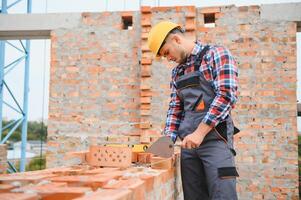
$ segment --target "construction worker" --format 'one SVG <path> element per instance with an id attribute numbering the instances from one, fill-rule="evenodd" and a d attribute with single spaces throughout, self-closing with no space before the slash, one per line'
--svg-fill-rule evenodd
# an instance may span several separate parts
<path id="1" fill-rule="evenodd" d="M 234 161 L 235 152 L 233 148 L 233 133 L 238 130 L 234 127 L 230 112 L 237 100 L 237 90 L 238 86 L 237 79 L 238 74 L 235 60 L 229 51 L 225 48 L 221 46 L 211 46 L 189 39 L 179 25 L 168 21 L 164 21 L 155 25 L 151 30 L 148 37 L 148 45 L 150 50 L 158 57 L 165 57 L 168 61 L 172 61 L 178 64 L 172 71 L 171 90 L 171 96 L 164 133 L 169 136 L 175 142 L 178 136 L 182 141 L 181 156 L 181 171 L 183 191 L 185 200 L 201 200 L 212 199 L 233 200 L 237 199 L 236 186 L 236 178 L 238 175 Z"/>

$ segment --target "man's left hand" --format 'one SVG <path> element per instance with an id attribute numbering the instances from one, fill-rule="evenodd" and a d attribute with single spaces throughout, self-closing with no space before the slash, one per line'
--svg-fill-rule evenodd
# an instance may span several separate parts
<path id="1" fill-rule="evenodd" d="M 181 147 L 184 148 L 190 149 L 194 148 L 198 148 L 201 144 L 203 141 L 205 137 L 209 132 L 212 128 L 206 124 L 202 123 L 201 123 L 197 129 L 192 133 L 186 136 L 182 142 Z"/>
<path id="2" fill-rule="evenodd" d="M 199 147 L 202 142 L 204 138 L 203 134 L 199 133 L 201 132 L 194 131 L 193 133 L 186 136 L 182 142 L 182 148 L 185 148 L 190 149 Z"/>

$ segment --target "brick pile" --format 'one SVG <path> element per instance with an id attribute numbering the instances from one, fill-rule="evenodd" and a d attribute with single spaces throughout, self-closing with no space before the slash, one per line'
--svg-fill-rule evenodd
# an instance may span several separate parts
<path id="1" fill-rule="evenodd" d="M 55 200 L 59 199 L 68 200 L 74 199 L 79 200 L 97 200 L 130 200 L 155 199 L 170 200 L 175 199 L 177 188 L 175 180 L 177 165 L 179 164 L 178 153 L 171 158 L 166 159 L 154 156 L 148 153 L 142 153 L 136 152 L 138 159 L 133 159 L 131 147 L 119 147 L 91 146 L 90 151 L 68 153 L 72 156 L 81 158 L 81 164 L 69 167 L 62 167 L 30 172 L 0 175 L 0 200 Z M 108 156 L 100 157 L 104 154 Z M 99 158 L 103 159 L 101 162 Z"/>

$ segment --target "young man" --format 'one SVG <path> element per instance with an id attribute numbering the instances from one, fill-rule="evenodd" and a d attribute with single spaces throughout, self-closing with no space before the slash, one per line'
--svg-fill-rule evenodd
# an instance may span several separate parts
<path id="1" fill-rule="evenodd" d="M 235 152 L 233 148 L 233 133 L 238 130 L 234 127 L 230 112 L 237 100 L 237 78 L 238 74 L 235 60 L 226 48 L 219 46 L 206 46 L 197 41 L 187 38 L 179 25 L 168 21 L 163 21 L 154 26 L 151 30 L 148 37 L 148 45 L 151 51 L 158 57 L 164 57 L 179 64 L 172 70 L 171 91 L 171 99 L 167 115 L 166 126 L 164 132 L 175 142 L 178 136 L 182 141 L 181 158 L 181 170 L 183 191 L 185 200 L 201 200 L 212 199 L 233 200 L 237 199 L 236 188 L 236 178 L 238 174 L 236 170 L 234 160 Z"/>

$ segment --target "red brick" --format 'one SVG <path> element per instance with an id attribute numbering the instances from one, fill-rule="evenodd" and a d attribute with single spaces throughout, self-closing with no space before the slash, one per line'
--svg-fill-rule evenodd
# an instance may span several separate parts
<path id="1" fill-rule="evenodd" d="M 220 7 L 208 7 L 206 8 L 201 8 L 200 13 L 205 14 L 214 13 L 218 13 L 222 10 L 221 9 Z"/>
<path id="2" fill-rule="evenodd" d="M 69 185 L 67 186 L 81 186 L 90 187 L 94 190 L 99 189 L 97 188 L 101 187 L 111 180 L 122 176 L 122 172 L 118 172 L 119 174 L 112 172 L 113 173 L 101 175 L 103 174 L 91 176 L 62 176 L 49 179 L 54 182 L 65 182 Z"/>
<path id="3" fill-rule="evenodd" d="M 123 11 L 121 14 L 122 17 L 132 17 L 133 16 L 133 12 L 129 11 Z"/>
<path id="4" fill-rule="evenodd" d="M 140 11 L 143 13 L 150 13 L 151 11 L 151 7 L 149 6 L 141 6 Z"/>
<path id="5" fill-rule="evenodd" d="M 62 187 L 54 186 L 51 184 L 45 184 L 47 185 L 35 186 L 30 186 L 18 189 L 20 190 L 24 190 L 24 192 L 29 191 L 36 193 L 44 200 L 57 200 L 55 199 L 70 200 L 79 197 L 83 196 L 85 193 L 90 192 L 91 192 L 91 189 L 88 187 Z"/>
<path id="6" fill-rule="evenodd" d="M 89 175 L 98 174 L 110 174 L 110 173 L 115 171 L 119 171 L 119 168 L 114 168 L 106 167 L 104 168 L 97 168 L 89 170 L 84 171 L 83 174 Z"/>
<path id="7" fill-rule="evenodd" d="M 149 122 L 140 122 L 139 127 L 142 129 L 146 129 L 151 128 L 151 123 Z M 141 141 L 141 140 L 140 139 L 140 141 Z"/>
<path id="8" fill-rule="evenodd" d="M 102 187 L 105 189 L 130 189 L 133 193 L 133 194 L 132 198 L 135 199 L 139 200 L 146 199 L 145 194 L 145 185 L 143 180 L 136 178 L 131 178 L 133 179 L 123 180 L 119 180 L 110 184 L 111 183 L 109 183 Z"/>
<path id="9" fill-rule="evenodd" d="M 138 152 L 132 152 L 132 163 L 134 163 L 138 162 Z"/>
<path id="10" fill-rule="evenodd" d="M 141 108 L 140 112 L 141 116 L 150 116 L 151 115 L 151 111 L 149 110 L 142 110 Z"/>
<path id="11" fill-rule="evenodd" d="M 151 85 L 145 83 L 141 83 L 140 88 L 142 90 L 150 90 L 151 89 Z"/>
<path id="12" fill-rule="evenodd" d="M 140 178 L 145 181 L 145 186 L 146 192 L 149 192 L 153 190 L 154 188 L 155 176 L 150 174 L 143 174 L 139 175 L 139 177 Z"/>
<path id="13" fill-rule="evenodd" d="M 151 159 L 151 168 L 156 169 L 164 169 L 168 170 L 172 168 L 173 166 L 173 162 L 172 158 L 165 158 L 152 156 Z"/>
<path id="14" fill-rule="evenodd" d="M 75 199 L 76 200 L 113 200 L 131 200 L 132 198 L 132 194 L 131 190 L 125 189 L 106 189 L 104 190 L 100 190 L 96 192 L 94 192 L 83 197 Z"/>
<path id="15" fill-rule="evenodd" d="M 141 96 L 140 101 L 142 104 L 147 104 L 151 103 L 151 97 L 142 97 Z"/>
<path id="16" fill-rule="evenodd" d="M 144 65 L 151 65 L 152 64 L 152 60 L 147 58 L 142 58 L 141 60 L 141 64 Z"/>
<path id="17" fill-rule="evenodd" d="M 140 91 L 140 96 L 143 97 L 149 97 L 153 96 L 153 92 L 149 90 L 144 90 Z M 140 107 L 140 109 L 150 109 L 151 105 L 149 104 L 141 104 Z"/>
<path id="18" fill-rule="evenodd" d="M 150 77 L 151 75 L 151 66 L 149 65 L 142 65 L 141 68 L 141 76 L 144 77 Z"/>
<path id="19" fill-rule="evenodd" d="M 32 194 L 16 193 L 0 193 L 0 199 L 3 200 L 39 200 L 40 198 L 36 194 Z"/>
<path id="20" fill-rule="evenodd" d="M 0 193 L 6 193 L 15 188 L 17 186 L 15 186 L 8 184 L 0 184 Z"/>
<path id="21" fill-rule="evenodd" d="M 129 167 L 131 164 L 131 159 L 132 154 L 131 149 L 130 147 L 120 147 L 100 146 L 90 146 L 89 160 L 88 163 L 93 166 L 97 166 L 116 167 Z"/>
<path id="22" fill-rule="evenodd" d="M 3 183 L 10 183 L 16 181 L 18 181 L 24 183 L 36 183 L 44 179 L 54 177 L 58 175 L 50 174 L 46 174 L 28 173 L 18 173 L 14 174 L 5 176 L 0 176 L 0 182 Z M 29 175 L 32 174 L 34 175 Z"/>
<path id="23" fill-rule="evenodd" d="M 150 153 L 140 152 L 142 153 L 138 153 L 138 162 L 141 163 L 150 163 L 151 162 L 152 154 Z"/>

